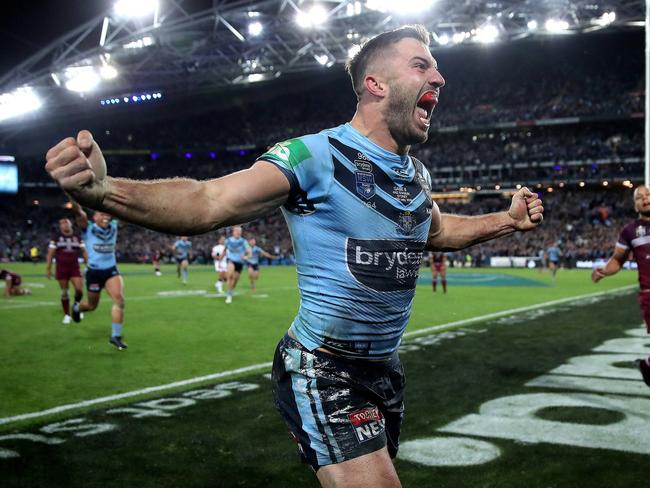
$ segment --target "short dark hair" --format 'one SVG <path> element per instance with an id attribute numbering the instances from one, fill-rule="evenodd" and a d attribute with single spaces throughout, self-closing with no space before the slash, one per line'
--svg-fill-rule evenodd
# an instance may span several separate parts
<path id="1" fill-rule="evenodd" d="M 367 68 L 370 63 L 381 51 L 405 38 L 413 38 L 423 43 L 428 46 L 430 42 L 430 37 L 428 32 L 424 26 L 417 24 L 404 26 L 393 30 L 382 33 L 376 36 L 364 43 L 359 52 L 349 59 L 346 64 L 346 70 L 350 76 L 355 93 L 360 97 L 363 92 L 363 81 Z"/>

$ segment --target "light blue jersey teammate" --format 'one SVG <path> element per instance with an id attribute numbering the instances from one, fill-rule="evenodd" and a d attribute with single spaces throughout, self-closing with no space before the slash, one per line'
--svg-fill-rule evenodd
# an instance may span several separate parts
<path id="1" fill-rule="evenodd" d="M 122 332 L 125 308 L 123 279 L 117 268 L 116 255 L 116 247 L 118 232 L 118 224 L 109 214 L 102 212 L 94 212 L 93 221 L 89 222 L 87 215 L 79 205 L 73 203 L 73 211 L 75 212 L 77 225 L 83 230 L 88 256 L 88 263 L 85 275 L 86 286 L 88 291 L 87 300 L 73 304 L 72 319 L 76 322 L 80 322 L 83 312 L 96 310 L 99 303 L 102 289 L 106 289 L 112 301 L 111 315 L 112 327 L 109 343 L 119 350 L 126 350 L 127 346 L 122 340 Z"/>
<path id="2" fill-rule="evenodd" d="M 232 304 L 233 291 L 237 284 L 245 262 L 250 256 L 251 247 L 246 239 L 242 235 L 242 229 L 239 225 L 232 228 L 232 235 L 225 240 L 225 249 L 228 265 L 227 290 L 226 304 Z"/>
<path id="3" fill-rule="evenodd" d="M 431 221 L 430 175 L 420 162 L 409 156 L 400 156 L 383 149 L 362 135 L 348 123 L 335 128 L 278 144 L 259 158 L 272 162 L 285 173 L 292 186 L 290 199 L 282 209 L 294 242 L 301 298 L 300 310 L 291 327 L 291 333 L 310 350 L 323 347 L 342 355 L 375 358 L 388 358 L 396 350 L 408 321 L 416 284 Z"/>
<path id="4" fill-rule="evenodd" d="M 174 254 L 177 265 L 177 275 L 180 280 L 182 272 L 183 284 L 187 286 L 188 278 L 188 271 L 189 263 L 192 258 L 192 243 L 189 241 L 187 236 L 181 236 L 173 245 Z"/>
<path id="5" fill-rule="evenodd" d="M 116 220 L 110 220 L 107 226 L 103 227 L 94 223 L 89 223 L 86 229 L 84 238 L 86 243 L 88 255 L 88 267 L 97 270 L 106 270 L 116 266 L 116 247 L 118 231 L 118 226 Z"/>

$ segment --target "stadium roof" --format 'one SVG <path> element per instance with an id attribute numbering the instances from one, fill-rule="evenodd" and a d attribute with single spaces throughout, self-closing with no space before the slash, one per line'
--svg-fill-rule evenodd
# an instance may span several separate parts
<path id="1" fill-rule="evenodd" d="M 645 6 L 643 0 L 610 0 L 605 3 L 598 0 L 500 0 L 480 2 L 469 0 L 338 0 L 327 1 L 271 0 L 201 1 L 197 0 L 121 0 L 112 9 L 79 25 L 0 76 L 0 126 L 25 119 L 22 108 L 46 106 L 68 114 L 82 109 L 90 103 L 132 103 L 135 98 L 159 93 L 192 94 L 222 86 L 233 86 L 280 77 L 284 74 L 323 69 L 345 62 L 354 48 L 376 33 L 408 23 L 423 23 L 432 33 L 432 49 L 446 49 L 469 43 L 495 43 L 532 37 L 594 32 L 603 29 L 644 27 Z"/>

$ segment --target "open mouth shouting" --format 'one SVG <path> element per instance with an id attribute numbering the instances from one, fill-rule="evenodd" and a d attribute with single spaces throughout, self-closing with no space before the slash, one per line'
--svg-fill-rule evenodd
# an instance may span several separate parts
<path id="1" fill-rule="evenodd" d="M 424 129 L 428 129 L 430 125 L 430 120 L 434 109 L 438 102 L 438 90 L 430 90 L 422 94 L 417 103 L 415 112 L 417 118 Z"/>

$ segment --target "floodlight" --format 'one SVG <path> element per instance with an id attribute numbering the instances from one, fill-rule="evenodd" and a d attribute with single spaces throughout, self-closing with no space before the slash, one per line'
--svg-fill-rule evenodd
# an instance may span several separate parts
<path id="1" fill-rule="evenodd" d="M 261 23 L 256 21 L 257 22 L 251 22 L 248 26 L 248 33 L 252 36 L 256 36 L 260 35 L 263 30 L 263 27 Z"/>
<path id="2" fill-rule="evenodd" d="M 467 32 L 457 32 L 452 35 L 452 41 L 454 44 L 458 44 L 464 41 L 470 34 Z"/>
<path id="3" fill-rule="evenodd" d="M 447 45 L 450 41 L 450 39 L 448 35 L 447 34 L 443 34 L 437 37 L 437 42 L 441 45 Z"/>
<path id="4" fill-rule="evenodd" d="M 477 27 L 474 37 L 477 42 L 484 43 L 492 43 L 497 39 L 499 35 L 499 31 L 497 27 L 491 24 L 487 24 L 478 28 Z"/>
<path id="5" fill-rule="evenodd" d="M 67 79 L 65 86 L 68 90 L 83 93 L 93 90 L 100 82 L 100 78 L 92 66 L 81 66 L 77 67 L 66 68 L 65 75 Z"/>
<path id="6" fill-rule="evenodd" d="M 323 24 L 327 19 L 327 12 L 325 8 L 320 5 L 315 5 L 307 12 L 299 12 L 296 16 L 296 22 L 300 27 L 305 28 L 317 27 Z"/>
<path id="7" fill-rule="evenodd" d="M 397 2 L 390 0 L 366 0 L 366 7 L 369 9 L 384 12 L 391 11 L 399 15 L 400 14 L 407 15 L 426 11 L 432 6 L 435 0 L 401 0 Z"/>
<path id="8" fill-rule="evenodd" d="M 146 36 L 136 40 L 122 46 L 126 49 L 138 49 L 150 46 L 154 44 L 154 39 L 150 36 Z"/>
<path id="9" fill-rule="evenodd" d="M 557 19 L 548 19 L 545 23 L 545 29 L 550 33 L 561 33 L 566 31 L 569 27 L 568 21 Z"/>
<path id="10" fill-rule="evenodd" d="M 354 45 L 352 45 L 348 50 L 348 58 L 352 58 L 361 50 L 361 46 L 356 44 Z"/>
<path id="11" fill-rule="evenodd" d="M 118 72 L 116 68 L 112 65 L 106 64 L 100 68 L 100 74 L 103 79 L 108 80 L 116 78 L 118 76 Z"/>
<path id="12" fill-rule="evenodd" d="M 327 64 L 329 60 L 329 56 L 325 54 L 321 54 L 323 55 L 314 55 L 314 59 L 321 65 L 323 65 L 323 66 Z"/>
<path id="13" fill-rule="evenodd" d="M 40 99 L 31 87 L 26 86 L 17 89 L 11 92 L 0 94 L 0 121 L 25 114 L 39 109 L 42 105 L 42 103 Z"/>
<path id="14" fill-rule="evenodd" d="M 264 80 L 265 78 L 264 74 L 258 74 L 249 74 L 247 78 L 247 81 L 250 82 L 258 82 Z"/>
<path id="15" fill-rule="evenodd" d="M 119 0 L 114 4 L 114 9 L 117 16 L 128 18 L 138 18 L 154 14 L 158 7 L 158 0 Z"/>
<path id="16" fill-rule="evenodd" d="M 538 27 L 538 22 L 535 20 L 531 20 L 527 22 L 527 27 L 529 31 L 535 31 Z"/>
<path id="17" fill-rule="evenodd" d="M 604 27 L 614 22 L 616 18 L 616 13 L 613 11 L 609 12 L 607 12 L 603 13 L 600 17 L 593 19 L 592 19 L 591 23 Z"/>

